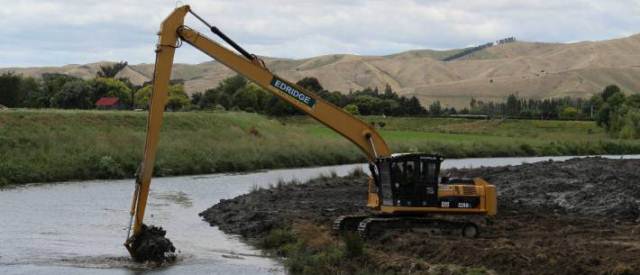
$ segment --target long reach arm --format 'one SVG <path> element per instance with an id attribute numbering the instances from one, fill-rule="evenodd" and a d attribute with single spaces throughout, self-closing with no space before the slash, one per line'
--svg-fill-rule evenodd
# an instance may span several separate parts
<path id="1" fill-rule="evenodd" d="M 153 86 L 148 116 L 146 140 L 143 159 L 136 178 L 136 185 L 131 208 L 131 213 L 133 228 L 133 238 L 142 231 L 143 221 L 156 154 L 163 114 L 167 100 L 170 79 L 175 50 L 179 44 L 179 40 L 186 42 L 270 92 L 337 132 L 352 142 L 362 150 L 371 162 L 379 157 L 390 156 L 390 150 L 380 135 L 368 124 L 326 101 L 314 94 L 271 73 L 260 59 L 253 55 L 249 54 L 216 28 L 211 26 L 190 10 L 190 7 L 185 5 L 174 10 L 162 23 L 156 53 L 156 62 L 153 80 Z M 214 32 L 243 55 L 239 55 L 215 42 L 196 31 L 184 25 L 184 19 L 187 13 L 191 13 L 210 28 Z M 128 248 L 132 239 L 128 235 L 126 244 Z"/>

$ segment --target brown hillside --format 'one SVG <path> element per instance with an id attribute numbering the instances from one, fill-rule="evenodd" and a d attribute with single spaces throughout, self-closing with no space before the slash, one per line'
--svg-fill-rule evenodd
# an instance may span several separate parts
<path id="1" fill-rule="evenodd" d="M 466 107 L 471 97 L 486 100 L 501 100 L 511 93 L 533 98 L 544 98 L 565 96 L 587 97 L 599 91 L 608 84 L 616 84 L 629 92 L 640 92 L 640 34 L 625 38 L 594 42 L 584 42 L 565 44 L 518 42 L 493 46 L 454 60 L 446 62 L 440 60 L 461 50 L 438 51 L 428 50 L 414 50 L 386 56 L 328 55 L 296 60 L 291 59 L 265 58 L 266 64 L 271 70 L 289 80 L 296 81 L 306 76 L 316 76 L 327 89 L 346 92 L 367 87 L 383 87 L 388 84 L 401 94 L 415 95 L 425 104 L 438 100 L 449 106 Z M 217 62 L 212 61 L 195 65 L 175 64 L 173 78 L 185 80 L 187 92 L 203 91 L 216 86 L 218 81 L 235 74 Z M 0 69 L 37 77 L 46 72 L 64 73 L 86 78 L 93 77 L 103 62 L 83 65 L 69 65 L 61 67 L 17 68 Z M 141 64 L 128 67 L 119 74 L 137 84 L 148 81 L 153 71 L 153 64 Z"/>

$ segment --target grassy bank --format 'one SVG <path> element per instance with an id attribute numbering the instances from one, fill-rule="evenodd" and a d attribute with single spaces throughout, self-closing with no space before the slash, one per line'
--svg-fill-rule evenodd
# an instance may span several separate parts
<path id="1" fill-rule="evenodd" d="M 333 235 L 330 229 L 324 226 L 306 222 L 294 223 L 291 227 L 273 229 L 264 237 L 258 240 L 257 246 L 271 254 L 284 258 L 284 265 L 291 274 L 410 274 L 414 273 L 421 274 L 446 274 L 469 275 L 494 274 L 496 273 L 483 267 L 468 267 L 452 264 L 433 264 L 424 259 L 407 256 L 400 253 L 392 254 L 375 248 L 371 249 L 356 233 L 349 233 L 338 236 Z"/>
<path id="2" fill-rule="evenodd" d="M 347 141 L 327 128 L 307 118 L 299 117 L 278 120 L 255 114 L 236 112 L 188 112 L 184 113 L 167 113 L 162 131 L 155 173 L 161 176 L 255 170 L 259 169 L 338 164 L 364 161 L 363 155 Z M 0 185 L 33 182 L 44 182 L 103 178 L 117 178 L 132 177 L 141 158 L 146 128 L 146 112 L 134 112 L 36 110 L 12 110 L 0 112 Z M 412 151 L 437 152 L 449 157 L 599 154 L 640 153 L 640 142 L 611 139 L 591 122 L 509 120 L 509 121 L 426 118 L 397 118 L 365 117 L 366 121 L 386 123 L 381 132 L 395 152 Z"/>
<path id="3" fill-rule="evenodd" d="M 604 130 L 591 121 L 554 121 L 532 120 L 482 120 L 451 118 L 400 118 L 371 116 L 362 118 L 367 122 L 375 124 L 394 152 L 407 152 L 414 151 L 439 153 L 449 158 L 529 156 L 558 155 L 621 154 L 640 153 L 640 141 L 615 139 L 608 136 Z M 323 136 L 327 139 L 339 137 L 330 130 L 316 123 L 311 119 L 302 117 L 286 118 L 285 123 L 300 126 L 304 126 L 316 136 Z M 380 127 L 380 121 L 384 126 Z"/>
<path id="4" fill-rule="evenodd" d="M 0 184 L 16 183 L 62 181 L 76 179 L 115 178 L 132 177 L 141 159 L 146 129 L 146 114 L 141 112 L 57 111 L 18 110 L 0 112 Z M 227 112 L 223 113 L 167 113 L 161 136 L 155 172 L 159 176 L 222 172 L 346 163 L 362 161 L 362 156 L 346 142 L 338 139 L 327 140 L 309 133 L 301 126 L 286 126 L 277 121 L 255 114 Z"/>

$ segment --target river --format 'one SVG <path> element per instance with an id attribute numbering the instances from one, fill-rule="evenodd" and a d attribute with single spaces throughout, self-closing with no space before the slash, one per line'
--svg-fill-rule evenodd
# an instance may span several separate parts
<path id="1" fill-rule="evenodd" d="M 223 199 L 229 199 L 248 192 L 255 188 L 266 188 L 280 180 L 294 180 L 302 181 L 333 172 L 341 176 L 358 167 L 367 167 L 361 164 L 308 168 L 272 170 L 241 174 L 219 174 L 157 178 L 153 180 L 145 223 L 162 226 L 180 253 L 177 263 L 163 267 L 151 267 L 131 262 L 123 243 L 126 237 L 129 215 L 128 210 L 133 189 L 133 180 L 107 180 L 21 185 L 0 190 L 0 274 L 213 274 L 282 274 L 285 270 L 277 260 L 265 256 L 259 251 L 244 243 L 236 236 L 227 235 L 200 219 L 198 213 Z M 445 160 L 443 168 L 469 168 L 483 166 L 501 166 L 549 160 L 565 160 L 573 157 L 535 157 L 531 158 L 478 158 Z M 623 158 L 640 158 L 640 155 L 627 155 Z M 621 158 L 624 156 L 603 156 L 610 158 Z"/>

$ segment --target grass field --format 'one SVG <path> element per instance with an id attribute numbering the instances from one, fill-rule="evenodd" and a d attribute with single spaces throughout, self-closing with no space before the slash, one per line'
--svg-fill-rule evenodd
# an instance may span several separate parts
<path id="1" fill-rule="evenodd" d="M 450 158 L 475 157 L 565 155 L 605 154 L 627 154 L 640 152 L 640 141 L 615 139 L 608 136 L 603 129 L 588 121 L 553 121 L 531 120 L 482 120 L 451 118 L 409 118 L 377 117 L 371 116 L 362 118 L 368 122 L 378 125 L 383 121 L 384 127 L 377 126 L 382 135 L 395 152 L 410 152 L 410 151 L 439 153 Z M 311 119 L 303 117 L 285 118 L 286 123 L 299 126 L 303 126 L 316 136 L 322 136 L 326 139 L 339 137 L 330 130 L 316 123 Z"/>
<path id="2" fill-rule="evenodd" d="M 262 169 L 350 163 L 364 161 L 364 156 L 350 143 L 327 128 L 306 117 L 274 119 L 256 114 L 237 112 L 181 112 L 166 114 L 162 132 L 155 172 L 159 176 L 257 170 Z M 0 111 L 0 184 L 11 184 L 106 178 L 121 178 L 132 177 L 141 158 L 146 128 L 146 112 L 134 112 L 36 110 Z M 509 120 L 505 121 L 432 118 L 400 118 L 364 117 L 367 122 L 385 122 L 380 132 L 395 152 L 417 151 L 439 153 L 451 158 L 456 157 L 598 154 L 640 153 L 640 142 L 612 139 L 591 122 Z"/>

